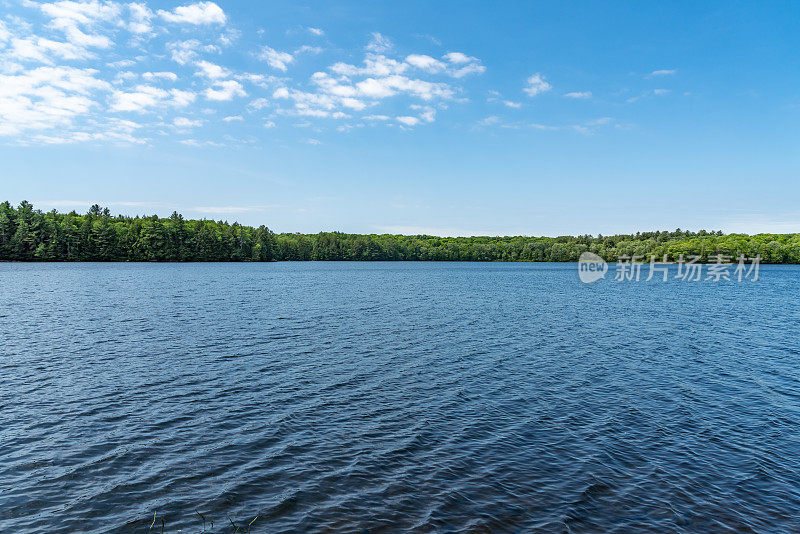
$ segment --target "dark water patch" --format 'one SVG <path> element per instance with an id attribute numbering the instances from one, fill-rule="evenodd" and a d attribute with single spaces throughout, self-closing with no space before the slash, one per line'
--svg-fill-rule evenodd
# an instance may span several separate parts
<path id="1" fill-rule="evenodd" d="M 232 531 L 228 516 L 241 527 L 257 516 L 253 532 L 795 532 L 800 530 L 800 387 L 797 376 L 800 332 L 800 267 L 764 267 L 758 283 L 579 283 L 574 265 L 405 263 L 282 264 L 0 264 L 0 530 L 20 532 L 145 532 L 157 515 L 154 530 L 200 532 L 203 516 L 214 519 L 215 531 Z"/>

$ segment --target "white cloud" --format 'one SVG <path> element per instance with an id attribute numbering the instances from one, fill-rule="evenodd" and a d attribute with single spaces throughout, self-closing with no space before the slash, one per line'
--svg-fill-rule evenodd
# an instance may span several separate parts
<path id="1" fill-rule="evenodd" d="M 269 106 L 269 101 L 265 98 L 259 98 L 254 100 L 248 104 L 248 108 L 255 110 L 259 110 Z"/>
<path id="2" fill-rule="evenodd" d="M 296 49 L 294 53 L 295 55 L 303 53 L 318 54 L 322 52 L 323 48 L 315 46 L 304 45 Z"/>
<path id="3" fill-rule="evenodd" d="M 112 47 L 112 40 L 107 36 L 94 33 L 86 33 L 79 26 L 94 32 L 99 24 L 114 21 L 119 19 L 121 8 L 120 4 L 108 1 L 102 2 L 95 0 L 81 2 L 69 0 L 61 0 L 51 3 L 34 4 L 32 1 L 29 5 L 38 7 L 45 16 L 50 18 L 49 28 L 63 32 L 68 42 L 81 49 L 89 47 L 105 49 Z"/>
<path id="4" fill-rule="evenodd" d="M 104 35 L 87 34 L 76 27 L 69 27 L 64 30 L 68 41 L 80 47 L 110 48 L 113 45 L 111 39 Z"/>
<path id="5" fill-rule="evenodd" d="M 55 64 L 55 59 L 70 60 L 75 60 L 88 59 L 95 56 L 84 49 L 68 42 L 60 42 L 36 36 L 23 39 L 14 37 L 11 41 L 11 47 L 10 56 L 17 59 L 35 61 L 49 65 Z"/>
<path id="6" fill-rule="evenodd" d="M 158 15 L 169 22 L 178 23 L 184 23 L 196 25 L 222 24 L 226 23 L 227 18 L 223 10 L 214 2 L 206 1 L 178 7 L 171 11 L 158 10 Z"/>
<path id="7" fill-rule="evenodd" d="M 114 91 L 110 108 L 114 112 L 137 112 L 141 113 L 149 111 L 151 108 L 162 107 L 183 107 L 193 102 L 197 96 L 194 93 L 175 89 L 169 91 L 156 87 L 145 85 L 138 85 L 131 91 Z"/>
<path id="8" fill-rule="evenodd" d="M 417 125 L 422 121 L 418 117 L 412 116 L 399 116 L 395 118 L 399 122 L 407 126 L 413 126 Z"/>
<path id="9" fill-rule="evenodd" d="M 212 141 L 199 141 L 195 139 L 186 139 L 178 141 L 186 146 L 197 147 L 209 146 L 214 147 L 220 147 L 224 146 L 224 144 Z M 218 208 L 210 207 L 206 208 L 200 207 L 190 208 L 190 211 L 197 211 L 210 213 L 219 212 L 224 212 L 222 211 L 213 211 L 216 210 L 226 210 L 230 208 Z"/>
<path id="10" fill-rule="evenodd" d="M 174 82 L 178 80 L 178 76 L 172 72 L 146 72 L 142 74 L 143 78 L 147 80 L 153 80 L 160 79 Z"/>
<path id="11" fill-rule="evenodd" d="M 378 54 L 387 52 L 393 48 L 393 44 L 390 39 L 377 32 L 374 32 L 370 35 L 372 36 L 371 40 L 365 48 L 371 52 L 378 53 Z"/>
<path id="12" fill-rule="evenodd" d="M 203 44 L 199 41 L 195 39 L 189 39 L 191 40 L 172 42 L 166 44 L 167 48 L 170 52 L 172 60 L 181 65 L 184 65 L 196 60 L 199 52 L 216 52 L 220 50 L 214 45 Z"/>
<path id="13" fill-rule="evenodd" d="M 424 80 L 409 78 L 405 76 L 393 75 L 377 78 L 370 77 L 350 85 L 348 78 L 335 79 L 323 72 L 319 72 L 312 75 L 312 80 L 327 94 L 342 98 L 360 98 L 381 99 L 393 96 L 399 93 L 405 93 L 426 100 L 437 98 L 450 98 L 454 96 L 454 90 L 444 83 L 429 82 Z"/>
<path id="14" fill-rule="evenodd" d="M 442 71 L 447 67 L 444 63 L 428 55 L 417 54 L 413 54 L 406 57 L 405 62 L 424 71 L 433 73 Z"/>
<path id="15" fill-rule="evenodd" d="M 586 91 L 582 92 L 570 92 L 563 95 L 567 98 L 576 99 L 588 99 L 592 97 L 592 92 L 590 91 Z"/>
<path id="16" fill-rule="evenodd" d="M 216 64 L 203 60 L 196 63 L 196 66 L 200 68 L 200 71 L 196 75 L 204 76 L 210 79 L 215 80 L 228 77 L 230 75 L 230 71 Z"/>
<path id="17" fill-rule="evenodd" d="M 659 70 L 655 70 L 648 75 L 651 76 L 665 76 L 672 75 L 676 74 L 677 70 L 675 69 L 661 69 Z"/>
<path id="18" fill-rule="evenodd" d="M 426 122 L 434 122 L 435 118 L 435 110 L 432 108 L 426 108 L 419 116 L 420 119 Z"/>
<path id="19" fill-rule="evenodd" d="M 444 58 L 451 63 L 458 64 L 464 64 L 472 62 L 476 59 L 466 55 L 460 52 L 452 52 L 445 54 Z"/>
<path id="20" fill-rule="evenodd" d="M 506 100 L 504 100 L 503 103 L 506 107 L 515 108 L 513 109 L 518 109 L 522 107 L 522 103 Z"/>
<path id="21" fill-rule="evenodd" d="M 241 35 L 241 31 L 233 28 L 228 28 L 218 37 L 217 41 L 224 46 L 231 46 Z"/>
<path id="22" fill-rule="evenodd" d="M 384 79 L 367 78 L 367 79 L 361 81 L 356 84 L 357 93 L 369 98 L 380 99 L 390 97 L 395 95 L 396 91 L 386 83 Z"/>
<path id="23" fill-rule="evenodd" d="M 172 104 L 176 107 L 183 107 L 187 106 L 195 101 L 197 96 L 195 92 L 189 91 L 174 89 L 170 91 L 172 98 Z"/>
<path id="24" fill-rule="evenodd" d="M 152 86 L 140 85 L 130 92 L 118 91 L 114 93 L 111 108 L 114 111 L 132 111 L 141 112 L 145 111 L 149 108 L 162 104 L 169 96 L 168 91 Z"/>
<path id="25" fill-rule="evenodd" d="M 208 100 L 217 101 L 227 101 L 239 96 L 247 96 L 247 94 L 240 83 L 234 80 L 228 80 L 215 82 L 213 87 L 206 90 L 204 94 Z"/>
<path id="26" fill-rule="evenodd" d="M 108 1 L 104 2 L 100 2 L 96 0 L 86 1 L 59 0 L 58 2 L 38 4 L 39 9 L 46 15 L 52 18 L 52 23 L 55 28 L 63 28 L 80 24 L 86 25 L 94 23 L 98 21 L 105 21 L 112 20 L 118 16 L 120 12 L 120 7 L 117 3 Z"/>
<path id="27" fill-rule="evenodd" d="M 458 52 L 450 52 L 443 56 L 444 62 L 427 55 L 417 54 L 408 55 L 405 61 L 416 68 L 423 70 L 429 73 L 434 73 L 445 72 L 449 75 L 456 78 L 460 78 L 473 73 L 479 74 L 485 72 L 486 69 L 477 58 Z"/>
<path id="28" fill-rule="evenodd" d="M 88 132 L 82 131 L 66 132 L 62 134 L 54 135 L 47 135 L 41 134 L 32 136 L 31 141 L 41 144 L 67 144 L 81 142 L 88 142 L 95 141 L 105 143 L 109 143 L 120 145 L 139 144 L 143 144 L 147 143 L 148 139 L 133 136 L 129 133 L 111 130 L 106 131 Z"/>
<path id="29" fill-rule="evenodd" d="M 76 118 L 87 114 L 94 108 L 98 107 L 95 97 L 98 93 L 110 91 L 111 87 L 109 83 L 98 78 L 96 70 L 59 66 L 57 67 L 41 67 L 13 75 L 0 75 L 0 135 L 7 136 L 19 135 L 31 130 L 45 130 L 71 127 Z"/>
<path id="30" fill-rule="evenodd" d="M 143 3 L 132 2 L 128 4 L 128 7 L 131 15 L 131 19 L 127 26 L 129 31 L 135 34 L 149 34 L 154 30 L 151 22 L 153 15 L 152 11 Z"/>
<path id="31" fill-rule="evenodd" d="M 486 67 L 477 62 L 475 62 L 466 65 L 460 68 L 453 70 L 449 70 L 450 75 L 456 78 L 461 78 L 470 74 L 481 74 L 486 71 Z"/>
<path id="32" fill-rule="evenodd" d="M 401 74 L 409 68 L 409 64 L 385 57 L 387 56 L 372 54 L 368 54 L 363 62 L 364 66 L 360 67 L 340 62 L 334 64 L 329 68 L 332 72 L 346 76 L 355 76 L 359 75 L 374 76 L 387 76 L 393 74 Z"/>
<path id="33" fill-rule="evenodd" d="M 101 48 L 109 48 L 113 42 L 105 35 L 89 34 L 78 28 L 79 25 L 86 27 L 93 27 L 97 23 L 109 21 L 119 16 L 120 5 L 110 2 L 101 3 L 96 1 L 84 2 L 76 2 L 69 0 L 63 0 L 59 2 L 39 4 L 39 9 L 47 16 L 51 18 L 49 27 L 63 32 L 69 42 L 80 48 L 92 47 Z"/>
<path id="34" fill-rule="evenodd" d="M 7 42 L 10 38 L 11 34 L 6 25 L 1 19 L 0 21 L 0 43 L 2 43 Z"/>
<path id="35" fill-rule="evenodd" d="M 293 82 L 279 73 L 273 75 L 235 71 L 219 52 L 239 35 L 235 28 L 215 27 L 205 30 L 176 28 L 167 23 L 191 25 L 222 25 L 228 22 L 225 12 L 216 2 L 187 0 L 157 9 L 144 0 L 21 0 L 25 8 L 33 8 L 45 20 L 28 22 L 18 17 L 0 16 L 0 134 L 19 137 L 15 142 L 63 143 L 81 141 L 146 142 L 148 136 L 170 135 L 170 128 L 198 127 L 201 122 L 187 117 L 209 115 L 218 111 L 212 103 L 229 101 L 254 93 L 239 109 L 220 115 L 225 122 L 248 120 L 253 112 L 271 106 L 260 120 L 271 127 L 276 116 L 289 115 L 335 119 L 349 119 L 374 110 L 367 120 L 412 127 L 435 121 L 437 111 L 447 109 L 443 101 L 456 98 L 463 90 L 454 79 L 485 70 L 478 59 L 460 52 L 449 52 L 443 56 L 426 54 L 424 50 L 394 58 L 392 41 L 378 32 L 373 33 L 360 63 L 333 62 L 310 77 L 308 85 L 292 87 Z M 273 68 L 285 73 L 301 54 L 318 54 L 322 48 L 305 44 L 287 52 L 264 47 L 255 51 Z M 62 68 L 87 75 L 97 83 L 83 94 L 76 88 L 62 87 L 67 81 L 54 75 L 38 82 L 31 79 Z M 138 131 L 116 130 L 120 114 L 140 114 L 145 117 Z M 406 113 L 381 111 L 380 106 L 389 98 L 396 99 L 396 105 L 412 110 Z M 308 39 L 325 35 L 320 28 L 298 27 Z M 98 71 L 64 66 L 86 62 L 103 67 Z M 192 30 L 198 38 L 169 41 L 169 35 L 188 35 Z M 347 128 L 364 127 L 363 117 L 343 125 Z M 165 69 L 164 57 L 186 68 Z M 196 109 L 181 109 L 197 103 L 199 97 L 206 101 Z M 446 84 L 435 79 L 447 75 Z M 273 95 L 274 101 L 258 97 Z M 314 127 L 312 119 L 303 122 Z M 32 85 L 23 88 L 23 80 Z"/>
<path id="36" fill-rule="evenodd" d="M 199 127 L 202 126 L 203 122 L 202 120 L 193 120 L 183 117 L 178 117 L 174 119 L 173 123 L 175 127 L 183 129 Z"/>
<path id="37" fill-rule="evenodd" d="M 107 63 L 106 65 L 113 68 L 124 68 L 132 66 L 136 64 L 134 60 L 126 59 Z"/>
<path id="38" fill-rule="evenodd" d="M 259 57 L 267 62 L 272 67 L 285 72 L 287 69 L 287 65 L 294 61 L 294 57 L 290 53 L 277 51 L 267 46 L 264 46 Z"/>
<path id="39" fill-rule="evenodd" d="M 310 81 L 317 87 L 316 91 L 293 89 L 284 84 L 273 91 L 273 99 L 293 101 L 293 109 L 279 108 L 279 112 L 315 117 L 342 118 L 348 116 L 344 111 L 360 111 L 379 104 L 381 100 L 401 95 L 413 97 L 425 101 L 453 99 L 459 90 L 446 83 L 429 81 L 404 75 L 410 69 L 417 69 L 432 74 L 441 72 L 458 78 L 469 71 L 482 71 L 476 58 L 457 53 L 451 53 L 447 62 L 422 54 L 413 54 L 406 56 L 405 60 L 398 60 L 372 51 L 366 53 L 361 66 L 340 62 L 334 63 L 325 71 L 314 72 Z M 433 120 L 435 111 L 431 108 L 425 108 L 422 114 L 414 118 L 416 122 Z"/>
<path id="40" fill-rule="evenodd" d="M 135 72 L 129 71 L 123 71 L 117 73 L 114 79 L 114 83 L 117 84 L 124 81 L 129 81 L 137 78 L 139 76 Z"/>
<path id="41" fill-rule="evenodd" d="M 496 116 L 490 116 L 481 120 L 478 124 L 482 126 L 489 126 L 497 124 L 501 122 L 501 121 L 500 117 Z"/>
<path id="42" fill-rule="evenodd" d="M 550 90 L 552 87 L 544 78 L 541 74 L 535 73 L 527 78 L 526 82 L 527 86 L 523 89 L 525 93 L 532 97 Z"/>

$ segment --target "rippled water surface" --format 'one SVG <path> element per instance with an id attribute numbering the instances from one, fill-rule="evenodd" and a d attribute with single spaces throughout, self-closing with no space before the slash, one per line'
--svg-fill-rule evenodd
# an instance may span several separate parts
<path id="1" fill-rule="evenodd" d="M 214 519 L 214 532 L 232 532 L 227 516 L 241 526 L 256 516 L 255 532 L 613 532 L 799 532 L 800 526 L 800 268 L 781 266 L 763 267 L 758 282 L 728 283 L 644 282 L 580 284 L 574 264 L 368 263 L 275 263 L 271 264 L 0 264 L 0 529 L 4 532 L 147 532 L 156 513 L 156 530 L 198 532 L 203 528 L 195 509 Z"/>

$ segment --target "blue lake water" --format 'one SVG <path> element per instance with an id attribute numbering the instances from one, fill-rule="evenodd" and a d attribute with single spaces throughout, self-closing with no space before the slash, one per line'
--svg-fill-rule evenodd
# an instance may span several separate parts
<path id="1" fill-rule="evenodd" d="M 214 532 L 232 532 L 229 519 L 244 526 L 256 515 L 255 532 L 800 532 L 800 267 L 763 266 L 758 282 L 579 282 L 575 264 L 431 263 L 317 263 L 251 264 L 0 264 L 0 529 L 4 532 L 147 532 L 156 513 L 156 530 L 200 532 L 203 524 L 195 509 L 214 520 Z"/>

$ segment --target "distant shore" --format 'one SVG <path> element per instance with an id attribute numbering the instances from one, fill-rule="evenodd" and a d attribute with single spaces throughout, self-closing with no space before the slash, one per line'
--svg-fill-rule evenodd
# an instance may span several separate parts
<path id="1" fill-rule="evenodd" d="M 349 234 L 338 232 L 323 232 L 315 234 L 275 233 L 265 226 L 254 227 L 220 221 L 184 219 L 178 212 L 168 218 L 115 216 L 96 204 L 86 214 L 37 211 L 28 201 L 15 208 L 7 201 L 0 204 L 0 261 L 211 262 L 286 261 L 469 261 L 492 262 L 576 262 L 583 252 L 593 252 L 608 262 L 625 261 L 649 261 L 652 255 L 659 261 L 677 261 L 695 258 L 700 264 L 759 257 L 762 264 L 800 264 L 800 234 L 724 234 L 720 231 L 656 231 L 608 236 L 596 235 L 546 237 L 509 236 L 440 237 L 427 235 Z"/>

